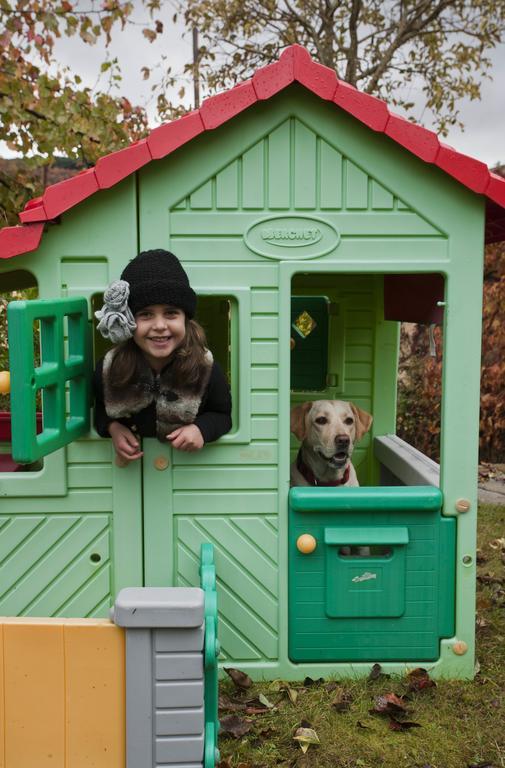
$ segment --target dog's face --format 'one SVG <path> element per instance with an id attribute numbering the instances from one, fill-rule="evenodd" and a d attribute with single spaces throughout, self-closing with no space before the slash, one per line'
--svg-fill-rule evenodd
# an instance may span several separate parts
<path id="1" fill-rule="evenodd" d="M 307 449 L 312 451 L 327 464 L 329 469 L 341 469 L 349 460 L 355 444 L 370 428 L 372 421 L 372 416 L 350 402 L 335 400 L 320 400 L 312 402 L 307 402 L 293 408 L 291 412 L 291 430 Z"/>

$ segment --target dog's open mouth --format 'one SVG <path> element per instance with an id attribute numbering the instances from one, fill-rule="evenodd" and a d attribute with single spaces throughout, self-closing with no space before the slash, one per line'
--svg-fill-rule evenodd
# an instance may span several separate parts
<path id="1" fill-rule="evenodd" d="M 347 461 L 349 457 L 347 451 L 341 451 L 337 452 L 329 457 L 319 451 L 320 456 L 326 461 L 331 468 L 336 469 L 343 467 Z"/>

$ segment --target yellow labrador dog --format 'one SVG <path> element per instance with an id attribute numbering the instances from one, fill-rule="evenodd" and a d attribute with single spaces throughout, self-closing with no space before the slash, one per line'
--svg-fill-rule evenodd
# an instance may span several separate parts
<path id="1" fill-rule="evenodd" d="M 372 416 L 352 403 L 338 400 L 320 400 L 312 402 L 306 402 L 293 408 L 291 412 L 291 430 L 302 443 L 296 460 L 291 467 L 291 486 L 318 486 L 358 486 L 356 472 L 350 460 L 355 443 L 369 430 L 372 423 Z"/>

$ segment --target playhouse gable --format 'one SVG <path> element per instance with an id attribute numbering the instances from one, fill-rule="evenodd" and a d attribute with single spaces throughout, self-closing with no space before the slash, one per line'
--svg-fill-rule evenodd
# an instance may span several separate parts
<path id="1" fill-rule="evenodd" d="M 281 209 L 382 211 L 414 213 L 412 209 L 392 191 L 353 161 L 342 151 L 296 117 L 288 118 L 267 135 L 203 183 L 194 189 L 174 206 L 172 210 L 267 210 L 271 208 Z"/>
<path id="2" fill-rule="evenodd" d="M 463 205 L 481 211 L 480 200 L 436 170 L 420 175 L 420 161 L 350 116 L 315 97 L 299 86 L 294 85 L 265 103 L 259 104 L 209 135 L 200 137 L 188 147 L 139 171 L 139 227 L 141 248 L 154 247 L 169 234 L 172 247 L 183 261 L 291 259 L 300 255 L 300 227 L 310 228 L 320 212 L 337 234 L 321 232 L 322 246 L 304 250 L 303 258 L 321 257 L 345 238 L 368 237 L 433 237 L 440 241 L 447 238 L 446 213 L 442 221 L 441 209 Z M 286 231 L 286 238 L 277 233 L 264 248 L 260 240 L 270 240 L 267 229 Z M 220 242 L 220 249 L 212 254 L 208 251 L 209 241 Z M 266 229 L 258 231 L 263 221 Z"/>

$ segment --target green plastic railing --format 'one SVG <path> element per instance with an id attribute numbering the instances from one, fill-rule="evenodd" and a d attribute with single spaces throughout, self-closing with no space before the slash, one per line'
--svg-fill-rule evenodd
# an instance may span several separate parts
<path id="1" fill-rule="evenodd" d="M 394 511 L 406 509 L 432 511 L 441 509 L 442 503 L 442 494 L 439 489 L 431 486 L 387 486 L 382 487 L 341 487 L 337 489 L 328 487 L 294 487 L 289 490 L 289 505 L 293 511 L 320 512 L 335 510 L 346 510 L 350 512 L 363 511 Z"/>
<path id="2" fill-rule="evenodd" d="M 217 743 L 219 727 L 218 714 L 218 664 L 217 660 L 220 650 L 217 635 L 218 616 L 217 609 L 216 574 L 214 562 L 214 550 L 211 544 L 206 543 L 201 545 L 200 583 L 205 594 L 204 603 L 205 627 L 204 654 L 204 678 L 205 690 L 204 697 L 205 731 L 204 768 L 213 768 L 220 758 Z"/>
<path id="3" fill-rule="evenodd" d="M 23 301 L 11 302 L 8 306 L 8 331 L 11 383 L 12 454 L 15 461 L 22 463 L 32 462 L 62 447 L 87 432 L 90 424 L 90 384 L 92 367 L 91 354 L 91 339 L 86 298 L 76 297 L 63 299 Z M 42 390 L 43 431 L 37 435 L 36 426 L 36 399 L 38 390 Z M 36 366 L 34 358 L 34 324 L 40 321 L 40 365 Z M 65 350 L 65 316 L 67 320 L 67 345 Z"/>

